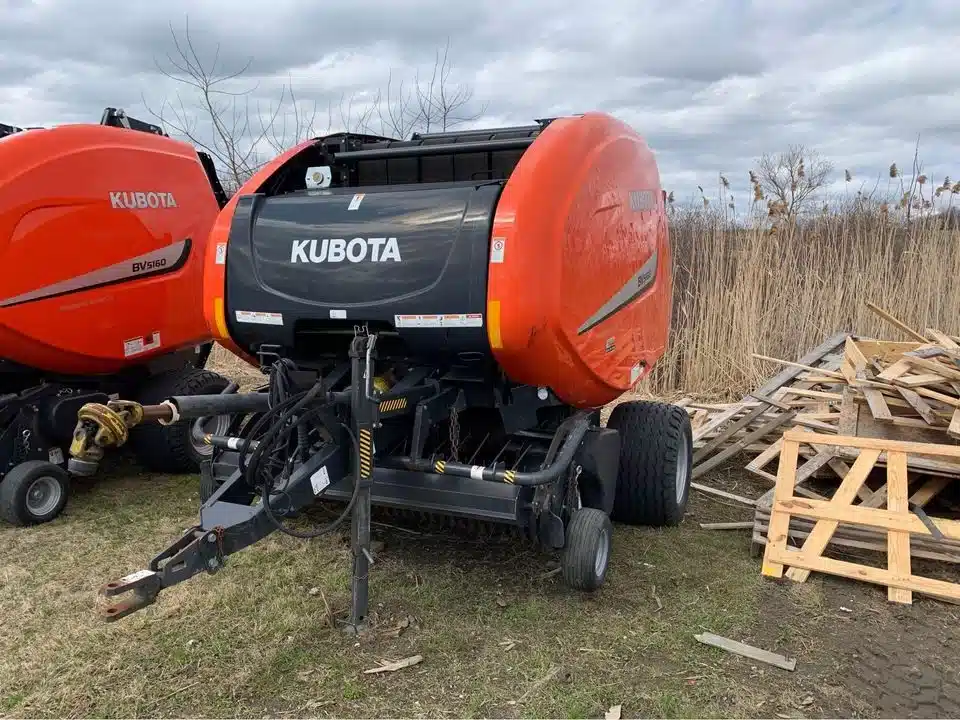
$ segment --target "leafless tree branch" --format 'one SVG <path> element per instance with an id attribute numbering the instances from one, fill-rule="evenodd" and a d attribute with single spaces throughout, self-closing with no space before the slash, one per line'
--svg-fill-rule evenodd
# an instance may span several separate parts
<path id="1" fill-rule="evenodd" d="M 810 202 L 815 195 L 826 183 L 833 166 L 829 161 L 820 157 L 816 152 L 801 145 L 793 145 L 785 152 L 773 154 L 765 154 L 760 158 L 756 174 L 758 183 L 776 209 L 776 213 L 791 218 L 795 218 L 808 207 Z"/>
<path id="2" fill-rule="evenodd" d="M 318 127 L 319 110 L 316 102 L 304 104 L 294 91 L 291 77 L 282 88 L 276 101 L 264 101 L 256 96 L 258 82 L 244 84 L 239 80 L 253 65 L 251 57 L 238 69 L 228 70 L 221 67 L 221 47 L 217 45 L 209 62 L 203 62 L 194 43 L 187 18 L 182 35 L 171 24 L 172 50 L 165 54 L 166 64 L 155 63 L 162 76 L 174 82 L 181 89 L 154 109 L 143 97 L 145 109 L 170 133 L 181 136 L 213 157 L 228 193 L 235 191 L 270 158 L 305 139 L 330 132 L 334 124 L 334 103 L 328 104 L 326 129 Z M 423 80 L 418 72 L 411 87 L 395 80 L 393 70 L 388 74 L 385 92 L 379 89 L 372 97 L 366 93 L 342 95 L 336 109 L 339 127 L 348 132 L 365 132 L 403 138 L 416 131 L 447 130 L 481 116 L 485 108 L 472 109 L 473 91 L 469 84 L 453 82 L 449 39 L 441 52 L 437 51 L 432 71 Z"/>

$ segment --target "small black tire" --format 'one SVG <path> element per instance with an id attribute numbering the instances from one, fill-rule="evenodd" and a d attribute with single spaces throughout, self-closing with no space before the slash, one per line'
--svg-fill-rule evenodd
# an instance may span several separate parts
<path id="1" fill-rule="evenodd" d="M 195 441 L 192 435 L 193 420 L 182 420 L 166 426 L 153 422 L 143 424 L 132 429 L 129 438 L 129 443 L 140 465 L 148 471 L 169 474 L 182 474 L 199 472 L 200 463 L 213 449 Z M 178 370 L 162 373 L 152 377 L 140 388 L 136 398 L 142 405 L 157 404 L 172 396 L 219 394 L 229 383 L 227 379 L 215 372 L 193 367 L 186 367 Z M 214 419 L 219 422 L 228 416 Z"/>
<path id="2" fill-rule="evenodd" d="M 69 494 L 69 475 L 65 468 L 43 460 L 30 460 L 14 466 L 0 481 L 0 516 L 11 524 L 22 527 L 49 522 L 58 516 L 66 506 Z"/>
<path id="3" fill-rule="evenodd" d="M 611 552 L 613 527 L 609 516 L 601 510 L 593 508 L 582 508 L 573 512 L 566 530 L 566 540 L 561 561 L 562 576 L 566 585 L 574 590 L 585 592 L 594 592 L 605 582 Z"/>
<path id="4" fill-rule="evenodd" d="M 684 515 L 688 499 L 692 465 L 692 430 L 688 413 L 681 407 L 664 403 L 643 401 L 628 401 L 615 406 L 606 425 L 620 432 L 620 463 L 612 519 L 626 524 L 665 527 L 679 525 Z"/>

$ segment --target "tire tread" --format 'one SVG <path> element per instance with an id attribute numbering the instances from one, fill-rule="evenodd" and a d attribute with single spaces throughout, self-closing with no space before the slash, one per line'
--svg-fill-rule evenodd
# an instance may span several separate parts
<path id="1" fill-rule="evenodd" d="M 687 435 L 687 452 L 692 452 L 689 416 L 684 409 L 670 404 L 648 401 L 629 401 L 617 405 L 612 411 L 607 425 L 618 430 L 621 436 L 620 467 L 612 519 L 634 525 L 661 526 L 675 526 L 683 519 L 689 488 L 679 504 L 676 499 L 675 476 L 679 452 L 683 446 L 683 434 Z M 686 469 L 689 473 L 691 465 L 689 455 Z"/>

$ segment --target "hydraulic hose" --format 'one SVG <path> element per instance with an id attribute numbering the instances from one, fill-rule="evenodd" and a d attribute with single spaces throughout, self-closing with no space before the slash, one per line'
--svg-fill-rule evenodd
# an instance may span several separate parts
<path id="1" fill-rule="evenodd" d="M 297 442 L 294 452 L 302 458 L 308 449 L 301 444 L 309 437 L 308 421 L 316 421 L 335 439 L 337 430 L 343 429 L 351 439 L 355 452 L 359 457 L 359 442 L 347 426 L 331 415 L 328 406 L 349 393 L 325 393 L 323 383 L 319 382 L 306 391 L 290 395 L 289 390 L 293 385 L 289 377 L 289 367 L 276 363 L 272 369 L 269 397 L 270 406 L 246 433 L 239 451 L 239 467 L 250 486 L 259 488 L 265 515 L 276 528 L 285 534 L 302 539 L 315 538 L 332 532 L 346 521 L 357 499 L 360 483 L 355 483 L 351 498 L 341 515 L 323 527 L 305 533 L 285 527 L 270 504 L 275 476 L 263 469 L 264 458 L 272 455 L 295 437 Z"/>
<path id="2" fill-rule="evenodd" d="M 582 411 L 572 416 L 561 425 L 548 452 L 548 461 L 555 450 L 559 437 L 564 437 L 559 451 L 546 466 L 536 471 L 526 472 L 488 468 L 483 466 L 473 466 L 440 460 L 414 459 L 409 457 L 387 458 L 377 461 L 382 466 L 421 472 L 430 472 L 482 480 L 507 483 L 525 487 L 544 485 L 555 481 L 571 463 L 578 448 L 590 427 L 593 413 Z"/>

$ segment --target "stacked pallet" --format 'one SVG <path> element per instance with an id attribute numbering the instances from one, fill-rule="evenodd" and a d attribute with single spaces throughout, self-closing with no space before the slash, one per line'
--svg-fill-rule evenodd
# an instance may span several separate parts
<path id="1" fill-rule="evenodd" d="M 960 601 L 960 586 L 931 585 L 909 573 L 909 557 L 954 563 L 960 562 L 960 523 L 943 517 L 932 518 L 924 511 L 960 474 L 960 339 L 930 328 L 922 335 L 877 310 L 913 339 L 908 342 L 883 341 L 841 332 L 794 362 L 755 356 L 787 367 L 740 402 L 727 404 L 680 401 L 690 414 L 694 429 L 693 488 L 754 508 L 753 540 L 756 551 L 765 547 L 765 574 L 778 576 L 788 564 L 787 576 L 802 582 L 812 569 L 888 585 L 892 601 L 909 602 L 913 591 Z M 754 499 L 699 483 L 697 479 L 741 453 L 751 457 L 744 469 L 770 484 L 772 489 Z M 888 570 L 878 575 L 876 569 L 823 557 L 830 548 L 888 552 Z M 954 507 L 941 497 L 940 513 Z"/>

